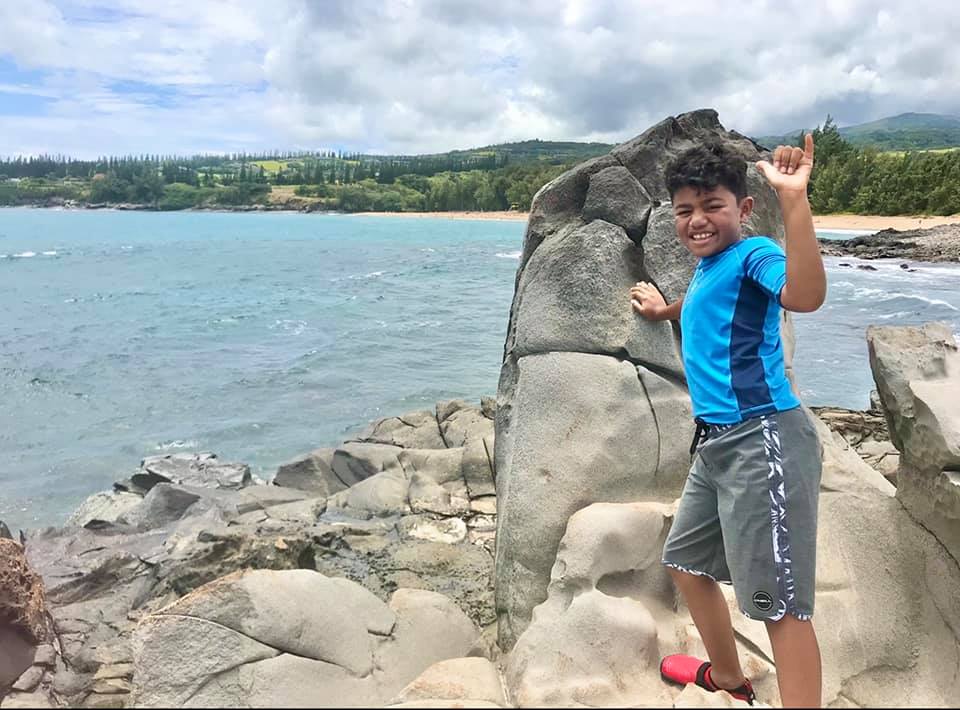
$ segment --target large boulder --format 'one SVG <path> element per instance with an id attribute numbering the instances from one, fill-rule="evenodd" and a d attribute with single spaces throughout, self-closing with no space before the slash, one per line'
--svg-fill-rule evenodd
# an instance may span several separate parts
<path id="1" fill-rule="evenodd" d="M 508 650 L 530 622 L 532 609 L 546 598 L 550 572 L 567 518 L 582 507 L 598 501 L 672 500 L 679 492 L 689 464 L 688 448 L 693 429 L 679 347 L 679 328 L 674 324 L 648 322 L 630 308 L 629 289 L 637 281 L 654 281 L 671 301 L 684 294 L 696 262 L 678 243 L 662 173 L 668 160 L 707 136 L 724 141 L 747 160 L 749 185 L 757 206 L 745 233 L 764 234 L 782 242 L 783 230 L 777 197 L 753 165 L 763 155 L 752 141 L 721 126 L 714 111 L 702 110 L 667 119 L 606 155 L 580 164 L 542 188 L 534 198 L 519 263 L 498 388 L 493 462 L 498 492 L 497 599 L 501 645 Z M 793 340 L 790 319 L 783 319 L 783 336 L 789 374 Z"/>
<path id="2" fill-rule="evenodd" d="M 141 621 L 133 637 L 133 704 L 144 707 L 244 706 L 248 707 L 293 706 L 330 707 L 383 705 L 430 666 L 441 660 L 464 657 L 479 639 L 479 629 L 445 596 L 421 590 L 397 590 L 388 605 L 355 583 L 305 570 L 283 572 L 257 571 L 236 573 L 206 585 Z"/>
<path id="3" fill-rule="evenodd" d="M 938 538 L 956 559 L 960 561 L 960 406 L 960 353 L 950 325 L 941 323 L 931 323 L 918 327 L 869 327 L 867 333 L 870 363 L 888 423 L 891 441 L 901 453 L 897 482 L 897 495 L 909 512 Z"/>

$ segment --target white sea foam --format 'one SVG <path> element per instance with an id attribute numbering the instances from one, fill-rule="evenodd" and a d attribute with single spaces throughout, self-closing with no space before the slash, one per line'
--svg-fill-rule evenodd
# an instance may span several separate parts
<path id="1" fill-rule="evenodd" d="M 906 311 L 899 311 L 894 313 L 882 315 L 877 316 L 878 319 L 884 319 L 882 320 L 890 319 L 901 318 L 913 315 L 913 313 Z"/>
<path id="2" fill-rule="evenodd" d="M 815 229 L 816 235 L 821 236 L 827 234 L 834 234 L 854 236 L 861 236 L 873 234 L 880 230 L 849 229 L 824 229 Z"/>
<path id="3" fill-rule="evenodd" d="M 948 302 L 940 299 L 929 298 L 919 294 L 912 294 L 873 288 L 857 288 L 854 292 L 855 297 L 864 298 L 881 297 L 874 300 L 890 300 L 896 298 L 900 298 L 918 300 L 931 305 L 937 305 L 945 307 L 955 311 L 960 311 L 960 309 Z"/>
<path id="4" fill-rule="evenodd" d="M 195 449 L 199 447 L 198 441 L 192 440 L 173 440 L 166 442 L 161 442 L 154 447 L 154 450 L 161 451 L 165 451 L 173 449 L 179 449 L 188 448 Z"/>
<path id="5" fill-rule="evenodd" d="M 376 271 L 361 275 L 352 275 L 347 278 L 352 280 L 359 279 L 363 279 L 378 278 L 386 272 L 380 271 Z"/>
<path id="6" fill-rule="evenodd" d="M 28 258 L 36 256 L 36 253 L 31 251 L 28 251 L 20 253 L 11 255 L 15 258 Z"/>
<path id="7" fill-rule="evenodd" d="M 522 254 L 522 251 L 512 251 L 510 252 L 499 252 L 494 255 L 498 258 L 503 258 L 514 259 L 519 260 Z"/>
<path id="8" fill-rule="evenodd" d="M 291 333 L 296 336 L 302 334 L 307 327 L 306 321 L 300 320 L 285 320 L 276 320 L 274 324 L 268 327 L 270 330 L 279 329 Z"/>
<path id="9" fill-rule="evenodd" d="M 46 251 L 42 252 L 43 255 L 48 256 L 56 256 L 58 252 L 54 250 L 50 250 L 52 251 Z"/>

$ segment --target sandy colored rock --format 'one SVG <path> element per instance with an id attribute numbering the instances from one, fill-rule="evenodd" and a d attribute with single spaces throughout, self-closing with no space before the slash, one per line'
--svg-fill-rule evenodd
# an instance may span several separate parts
<path id="1" fill-rule="evenodd" d="M 693 684 L 687 684 L 673 703 L 673 708 L 748 708 L 752 706 L 744 701 L 735 698 L 729 694 L 721 692 L 711 693 Z M 757 703 L 751 707 L 770 707 L 761 703 Z"/>
<path id="2" fill-rule="evenodd" d="M 909 512 L 940 540 L 956 559 L 960 561 L 960 406 L 960 353 L 951 327 L 944 323 L 929 323 L 921 327 L 868 327 L 867 337 L 871 368 L 888 422 L 892 443 L 902 452 L 897 475 L 897 495 Z"/>
<path id="3" fill-rule="evenodd" d="M 305 570 L 283 572 L 255 571 L 237 573 L 211 583 L 141 621 L 134 636 L 133 704 L 144 707 L 197 706 L 320 706 L 381 706 L 431 665 L 442 660 L 464 656 L 479 638 L 479 629 L 445 596 L 422 590 L 397 590 L 388 606 L 355 583 Z"/>
<path id="4" fill-rule="evenodd" d="M 481 700 L 500 706 L 506 705 L 500 678 L 496 668 L 487 658 L 460 658 L 440 662 L 430 667 L 398 694 L 392 703 L 406 703 L 414 701 L 435 700 Z"/>
<path id="5" fill-rule="evenodd" d="M 675 500 L 690 462 L 685 452 L 692 434 L 686 391 L 665 383 L 654 388 L 658 376 L 640 372 L 632 363 L 600 355 L 561 352 L 520 358 L 520 372 L 512 401 L 512 451 L 504 464 L 510 475 L 498 477 L 497 600 L 502 648 L 509 648 L 529 622 L 533 608 L 545 599 L 549 577 L 568 518 L 589 501 Z"/>
<path id="6" fill-rule="evenodd" d="M 136 507 L 142 500 L 141 495 L 119 491 L 110 491 L 95 494 L 87 498 L 66 520 L 65 525 L 82 527 L 93 521 L 115 522 L 126 513 Z"/>
<path id="7" fill-rule="evenodd" d="M 356 437 L 357 441 L 382 444 L 404 448 L 445 449 L 446 445 L 440 432 L 435 413 L 427 409 L 414 412 L 409 412 L 397 417 L 387 417 L 379 419 L 369 425 Z"/>
<path id="8" fill-rule="evenodd" d="M 58 706 L 52 703 L 47 693 L 41 690 L 30 692 L 31 693 L 12 692 L 5 697 L 0 701 L 0 708 L 6 709 L 33 708 L 53 708 Z"/>
<path id="9" fill-rule="evenodd" d="M 452 544 L 461 542 L 467 538 L 467 525 L 461 518 L 450 518 L 436 520 L 424 515 L 406 516 L 398 523 L 398 531 L 402 537 Z"/>
<path id="10" fill-rule="evenodd" d="M 571 516 L 553 566 L 547 599 L 534 610 L 533 618 L 506 659 L 505 677 L 512 701 L 521 706 L 586 704 L 590 706 L 651 704 L 664 703 L 671 695 L 659 676 L 658 623 L 649 609 L 665 610 L 673 606 L 674 593 L 667 572 L 660 563 L 660 552 L 672 518 L 671 506 L 652 503 L 594 504 Z"/>
<path id="11" fill-rule="evenodd" d="M 398 465 L 388 470 L 373 475 L 328 498 L 328 508 L 341 508 L 359 512 L 366 512 L 377 515 L 405 514 L 410 512 L 408 497 L 410 483 L 409 475 Z"/>

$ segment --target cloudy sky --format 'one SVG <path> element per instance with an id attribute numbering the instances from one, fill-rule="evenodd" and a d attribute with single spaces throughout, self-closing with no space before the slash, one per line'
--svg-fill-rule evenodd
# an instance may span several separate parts
<path id="1" fill-rule="evenodd" d="M 843 126 L 909 111 L 960 114 L 960 2 L 894 3 L 851 0 L 742 0 L 738 3 L 661 0 L 342 0 L 5 0 L 0 3 L 0 155 L 59 153 L 88 157 L 104 154 L 329 148 L 384 153 L 432 152 L 528 138 L 615 141 L 627 139 L 666 116 L 701 107 L 715 107 L 726 127 L 757 135 L 816 125 L 830 112 Z"/>

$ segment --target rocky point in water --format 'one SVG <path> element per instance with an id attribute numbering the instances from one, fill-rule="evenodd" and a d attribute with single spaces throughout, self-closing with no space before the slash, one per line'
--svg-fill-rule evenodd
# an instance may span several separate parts
<path id="1" fill-rule="evenodd" d="M 819 239 L 821 253 L 828 256 L 853 256 L 863 259 L 891 258 L 925 262 L 960 262 L 960 222 L 923 229 L 906 230 L 886 229 L 870 235 L 860 236 L 845 240 Z"/>
<path id="2" fill-rule="evenodd" d="M 132 475 L 121 474 L 113 491 L 93 496 L 61 527 L 28 532 L 25 547 L 5 541 L 44 581 L 14 584 L 25 572 L 0 577 L 15 618 L 52 620 L 49 641 L 28 621 L 17 628 L 21 651 L 0 677 L 0 707 L 72 705 L 93 707 L 240 706 L 704 706 L 731 701 L 690 686 L 682 691 L 661 683 L 656 660 L 668 652 L 705 653 L 695 627 L 658 560 L 688 461 L 689 406 L 673 328 L 633 317 L 625 295 L 632 282 L 646 276 L 672 297 L 684 291 L 693 265 L 678 248 L 657 171 L 668 156 L 705 135 L 719 136 L 752 159 L 755 145 L 720 126 L 712 110 L 670 118 L 606 156 L 573 169 L 538 192 L 525 240 L 496 401 L 442 401 L 431 409 L 380 419 L 338 446 L 315 450 L 280 467 L 270 486 L 253 478 L 246 466 L 199 453 L 146 458 Z M 816 621 L 824 660 L 824 701 L 828 706 L 951 705 L 960 694 L 960 680 L 951 672 L 960 656 L 960 578 L 954 534 L 960 524 L 954 498 L 960 426 L 943 395 L 959 386 L 955 352 L 933 326 L 916 333 L 894 328 L 871 332 L 871 361 L 879 393 L 872 413 L 819 409 L 823 461 Z M 742 618 L 728 594 L 741 655 L 763 703 L 777 704 L 776 667 L 762 624 Z M 775 203 L 750 172 L 759 205 L 752 231 L 783 238 Z"/>

